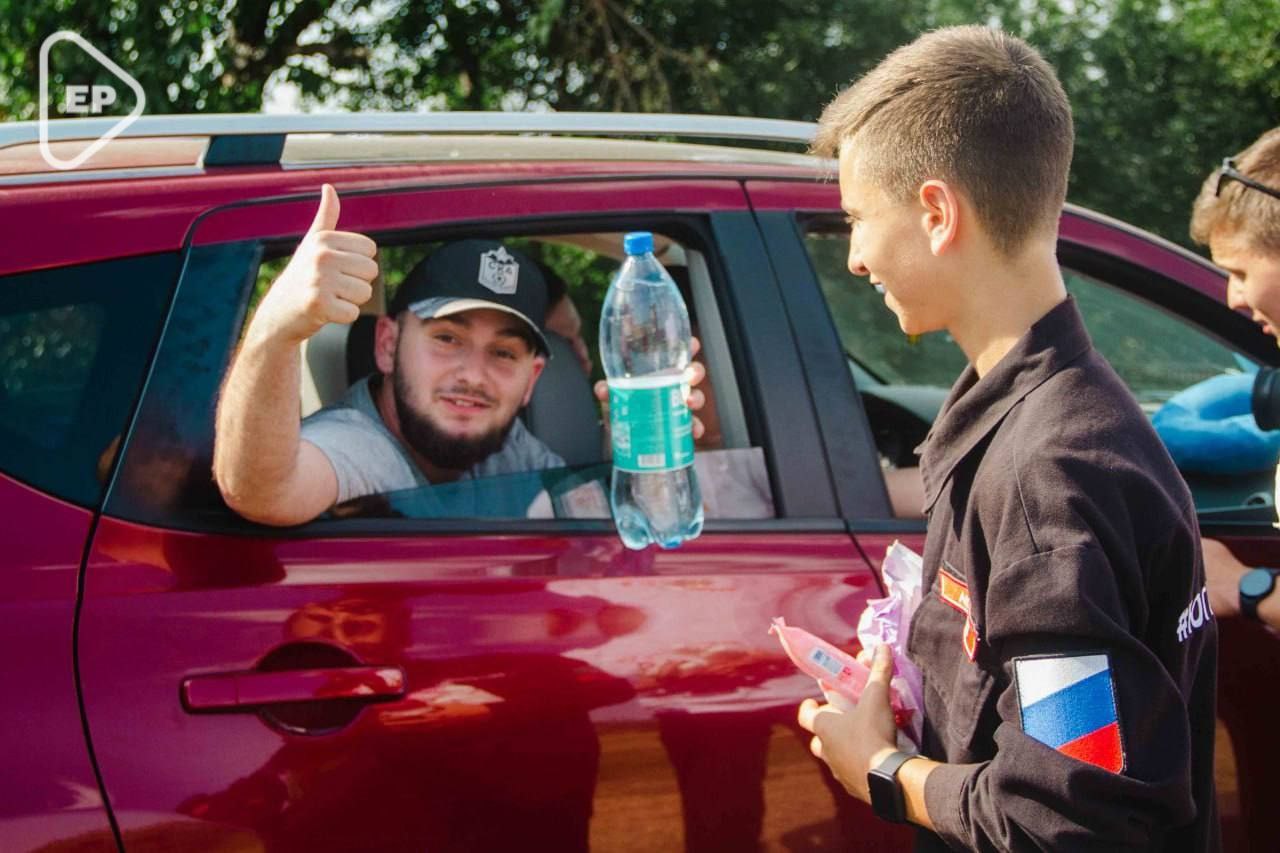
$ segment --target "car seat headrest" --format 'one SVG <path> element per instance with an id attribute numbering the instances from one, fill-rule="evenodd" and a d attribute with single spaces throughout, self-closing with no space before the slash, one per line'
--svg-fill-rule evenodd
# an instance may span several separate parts
<path id="1" fill-rule="evenodd" d="M 590 379 L 583 370 L 568 341 L 557 333 L 547 332 L 551 355 L 536 385 L 529 403 L 522 415 L 526 427 L 571 466 L 597 463 L 603 460 L 602 431 L 599 408 L 592 392 Z"/>

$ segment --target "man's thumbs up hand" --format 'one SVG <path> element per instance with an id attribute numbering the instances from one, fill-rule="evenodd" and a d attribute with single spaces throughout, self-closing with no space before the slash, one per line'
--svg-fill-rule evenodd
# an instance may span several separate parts
<path id="1" fill-rule="evenodd" d="M 252 321 L 250 333 L 260 339 L 264 337 L 295 345 L 311 337 L 324 325 L 332 322 L 351 323 L 359 316 L 359 307 L 372 296 L 372 284 L 379 271 L 375 260 L 377 245 L 373 240 L 361 234 L 336 230 L 340 213 L 340 201 L 336 191 L 329 183 L 322 186 L 320 203 L 312 223 L 286 268 L 269 289 Z"/>
<path id="2" fill-rule="evenodd" d="M 336 229 L 340 211 L 340 202 L 336 191 L 330 184 L 323 184 L 321 191 L 321 201 L 308 232 L 308 236 L 318 231 L 331 231 Z"/>

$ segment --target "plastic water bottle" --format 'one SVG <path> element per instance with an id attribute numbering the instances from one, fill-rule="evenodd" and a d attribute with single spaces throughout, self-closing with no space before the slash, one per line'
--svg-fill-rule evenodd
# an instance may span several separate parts
<path id="1" fill-rule="evenodd" d="M 623 238 L 627 258 L 609 286 L 602 310 L 599 342 L 609 389 L 613 473 L 610 499 L 614 522 L 625 546 L 640 550 L 652 543 L 670 549 L 700 534 L 703 523 L 702 501 L 695 472 L 692 415 L 685 401 L 689 390 L 686 371 L 691 359 L 691 332 L 687 309 L 673 280 L 653 254 L 653 238 L 650 232 L 630 232 Z"/>

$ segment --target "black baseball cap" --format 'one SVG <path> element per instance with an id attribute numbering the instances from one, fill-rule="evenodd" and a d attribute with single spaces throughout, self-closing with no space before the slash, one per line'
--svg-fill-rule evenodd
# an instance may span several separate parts
<path id="1" fill-rule="evenodd" d="M 400 285 L 389 307 L 389 316 L 397 316 L 406 308 L 422 319 L 433 319 L 476 309 L 491 308 L 514 315 L 529 327 L 539 350 L 544 356 L 550 352 L 542 327 L 547 309 L 547 286 L 542 273 L 532 260 L 494 240 L 470 239 L 445 244 L 413 267 Z"/>

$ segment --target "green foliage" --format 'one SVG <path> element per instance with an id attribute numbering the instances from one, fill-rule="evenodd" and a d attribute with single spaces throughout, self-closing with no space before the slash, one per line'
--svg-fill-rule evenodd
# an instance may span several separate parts
<path id="1" fill-rule="evenodd" d="M 1175 4 L 1138 0 L 1081 0 L 1070 18 L 1061 11 L 1026 17 L 1015 29 L 1039 46 L 1055 65 L 1074 106 L 1077 142 L 1068 197 L 1073 201 L 1139 225 L 1172 240 L 1190 245 L 1187 227 L 1191 205 L 1204 179 L 1223 157 L 1241 150 L 1267 129 L 1280 123 L 1280 76 L 1275 73 L 1280 57 L 1280 0 L 1200 0 Z M 1238 24 L 1239 49 L 1226 50 L 1225 22 L 1234 14 Z"/>
<path id="2" fill-rule="evenodd" d="M 35 118 L 39 44 L 59 28 L 77 31 L 134 75 L 146 90 L 148 113 L 259 110 L 271 85 L 295 84 L 306 107 L 400 110 L 437 109 L 527 109 L 710 112 L 812 120 L 834 93 L 895 47 L 930 27 L 957 23 L 993 23 L 1029 39 L 1057 67 L 1075 108 L 1078 147 L 1071 181 L 1071 199 L 1185 243 L 1188 208 L 1202 179 L 1225 154 L 1237 152 L 1268 127 L 1280 124 L 1280 0 L 657 0 L 224 0 L 217 4 L 185 0 L 63 0 L 36 5 L 26 0 L 0 0 L 0 119 Z M 100 80 L 93 63 L 72 47 L 55 49 L 54 86 Z"/>

